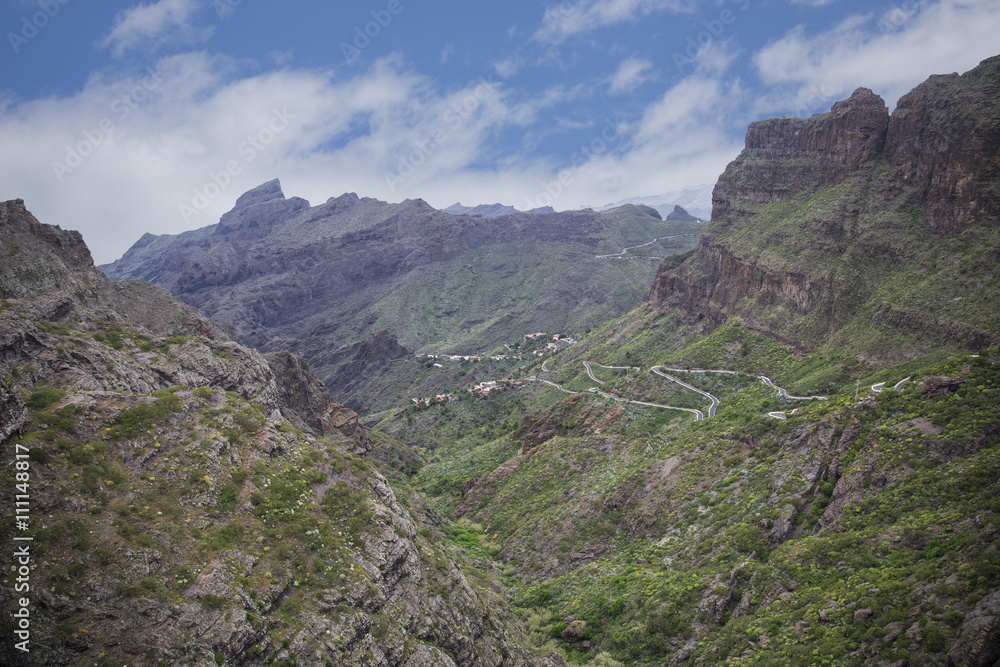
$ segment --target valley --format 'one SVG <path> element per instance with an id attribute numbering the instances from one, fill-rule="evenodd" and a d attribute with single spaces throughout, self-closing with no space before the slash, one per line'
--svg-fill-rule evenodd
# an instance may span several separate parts
<path id="1" fill-rule="evenodd" d="M 0 204 L 0 486 L 31 477 L 30 519 L 0 524 L 0 542 L 30 535 L 32 632 L 38 651 L 28 659 L 3 643 L 0 662 L 13 665 L 363 665 L 367 667 L 659 667 L 663 665 L 828 666 L 993 665 L 1000 659 L 1000 329 L 997 286 L 1000 272 L 1000 56 L 964 74 L 930 77 L 889 111 L 882 99 L 863 87 L 822 115 L 757 121 L 714 189 L 711 223 L 630 204 L 603 211 L 437 211 L 419 199 L 393 204 L 346 193 L 316 207 L 268 182 L 243 195 L 218 224 L 174 236 L 144 236 L 118 261 L 100 270 L 79 233 L 39 222 L 20 199 Z M 13 575 L 4 575 L 3 633 L 15 632 Z"/>

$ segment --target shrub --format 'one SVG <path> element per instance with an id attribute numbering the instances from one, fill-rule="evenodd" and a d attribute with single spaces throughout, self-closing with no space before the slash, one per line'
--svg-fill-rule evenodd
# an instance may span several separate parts
<path id="1" fill-rule="evenodd" d="M 66 396 L 65 392 L 56 388 L 48 387 L 43 387 L 33 391 L 26 402 L 27 406 L 34 409 L 43 410 L 47 409 L 59 401 Z"/>
<path id="2" fill-rule="evenodd" d="M 210 594 L 205 594 L 199 601 L 202 606 L 208 609 L 215 610 L 219 610 L 225 607 L 226 603 L 226 599 L 223 597 Z"/>
<path id="3" fill-rule="evenodd" d="M 152 404 L 143 404 L 122 411 L 115 420 L 115 425 L 110 433 L 113 438 L 119 438 L 137 435 L 147 430 L 155 424 L 164 421 L 173 413 L 183 411 L 183 405 L 178 397 L 172 393 L 159 398 Z"/>
<path id="4" fill-rule="evenodd" d="M 937 626 L 929 624 L 925 627 L 921 633 L 921 637 L 923 640 L 926 648 L 929 652 L 936 653 L 943 651 L 946 644 L 946 639 L 944 634 Z"/>
<path id="5" fill-rule="evenodd" d="M 41 464 L 48 464 L 51 460 L 51 456 L 47 450 L 41 447 L 32 447 L 29 449 L 28 456 L 29 460 Z"/>
<path id="6" fill-rule="evenodd" d="M 239 488 L 235 483 L 231 483 L 224 486 L 220 492 L 219 498 L 217 504 L 217 509 L 221 512 L 227 512 L 234 509 L 238 501 L 238 496 Z"/>
<path id="7" fill-rule="evenodd" d="M 225 526 L 213 529 L 210 534 L 208 540 L 211 545 L 218 549 L 228 548 L 234 546 L 243 534 L 243 527 L 235 523 L 231 523 Z"/>

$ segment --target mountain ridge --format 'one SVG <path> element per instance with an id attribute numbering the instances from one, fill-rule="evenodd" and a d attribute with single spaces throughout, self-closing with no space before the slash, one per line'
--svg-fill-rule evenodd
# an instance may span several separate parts
<path id="1" fill-rule="evenodd" d="M 241 204 L 210 229 L 156 243 L 147 240 L 105 270 L 114 278 L 142 277 L 167 288 L 217 322 L 233 327 L 237 338 L 262 350 L 289 349 L 307 358 L 326 381 L 338 374 L 343 357 L 334 352 L 387 330 L 407 349 L 458 353 L 466 349 L 501 345 L 529 330 L 584 329 L 639 302 L 663 252 L 690 249 L 704 225 L 693 218 L 666 222 L 650 207 L 628 205 L 605 212 L 521 213 L 497 217 L 457 216 L 437 211 L 419 199 L 390 204 L 346 194 L 311 209 L 304 200 L 285 199 L 277 181 L 270 181 L 240 198 Z M 335 394 L 336 400 L 362 410 L 373 406 L 353 388 L 349 394 Z M 328 382 L 335 392 L 354 383 Z"/>
<path id="2" fill-rule="evenodd" d="M 806 119 L 780 118 L 753 123 L 747 132 L 747 147 L 722 175 L 713 195 L 713 219 L 693 256 L 679 266 L 665 261 L 646 297 L 658 308 L 678 308 L 687 322 L 704 322 L 707 332 L 733 318 L 809 349 L 844 340 L 868 326 L 888 333 L 873 338 L 863 355 L 916 355 L 934 345 L 937 331 L 942 344 L 981 348 L 996 343 L 998 327 L 988 308 L 985 290 L 996 283 L 996 219 L 1000 198 L 995 186 L 1000 173 L 1000 133 L 992 109 L 1000 58 L 992 58 L 963 76 L 933 77 L 903 98 L 891 118 L 881 99 L 863 87 L 825 114 Z M 958 264 L 931 268 L 940 243 L 976 249 L 967 259 L 980 269 L 974 277 Z M 897 295 L 923 280 L 922 290 L 939 293 L 932 304 L 899 302 Z M 906 344 L 887 349 L 893 330 L 906 337 Z"/>

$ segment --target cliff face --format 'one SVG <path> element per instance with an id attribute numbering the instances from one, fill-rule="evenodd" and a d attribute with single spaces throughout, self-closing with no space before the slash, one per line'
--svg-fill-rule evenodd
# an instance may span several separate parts
<path id="1" fill-rule="evenodd" d="M 913 189 L 907 203 L 926 210 L 928 224 L 940 234 L 958 233 L 978 223 L 994 224 L 1000 215 L 1000 79 L 1000 57 L 987 60 L 979 67 L 963 75 L 934 76 L 900 99 L 890 123 L 884 152 L 898 190 Z"/>
<path id="2" fill-rule="evenodd" d="M 662 310 L 676 308 L 685 323 L 701 322 L 710 330 L 731 318 L 803 349 L 849 340 L 868 327 L 884 332 L 858 349 L 863 356 L 904 358 L 932 346 L 980 347 L 996 341 L 1000 326 L 984 294 L 996 284 L 997 222 L 1000 211 L 1000 56 L 961 76 L 933 77 L 902 99 L 891 117 L 880 97 L 863 87 L 825 113 L 807 119 L 777 118 L 751 124 L 744 151 L 721 175 L 713 196 L 713 221 L 692 257 L 682 263 L 664 261 L 646 297 Z M 912 296 L 915 280 L 927 299 Z"/>
<path id="3" fill-rule="evenodd" d="M 753 209 L 741 209 L 737 203 L 743 200 L 756 204 L 780 201 L 792 195 L 842 182 L 864 167 L 870 166 L 882 152 L 889 124 L 889 114 L 883 100 L 869 89 L 859 88 L 849 99 L 834 104 L 830 112 L 806 119 L 794 118 L 775 118 L 753 123 L 748 130 L 743 153 L 731 164 L 720 178 L 713 193 L 713 220 L 753 213 Z"/>

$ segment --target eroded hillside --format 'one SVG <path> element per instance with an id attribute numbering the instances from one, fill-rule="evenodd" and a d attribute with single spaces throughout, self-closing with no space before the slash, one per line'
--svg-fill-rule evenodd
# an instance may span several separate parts
<path id="1" fill-rule="evenodd" d="M 198 312 L 146 283 L 113 283 L 94 267 L 79 235 L 38 223 L 18 200 L 0 207 L 5 299 L 0 302 L 0 391 L 4 465 L 0 481 L 9 491 L 21 484 L 27 510 L 4 522 L 1 536 L 9 557 L 15 537 L 30 537 L 29 547 L 30 654 L 3 641 L 3 664 L 244 664 L 547 665 L 524 648 L 495 571 L 474 569 L 418 495 L 401 479 L 386 479 L 369 453 L 386 438 L 359 425 L 355 414 L 333 403 L 301 359 L 280 352 L 266 356 L 230 341 Z M 8 574 L 2 592 L 5 637 L 15 636 L 10 613 L 23 607 Z"/>

